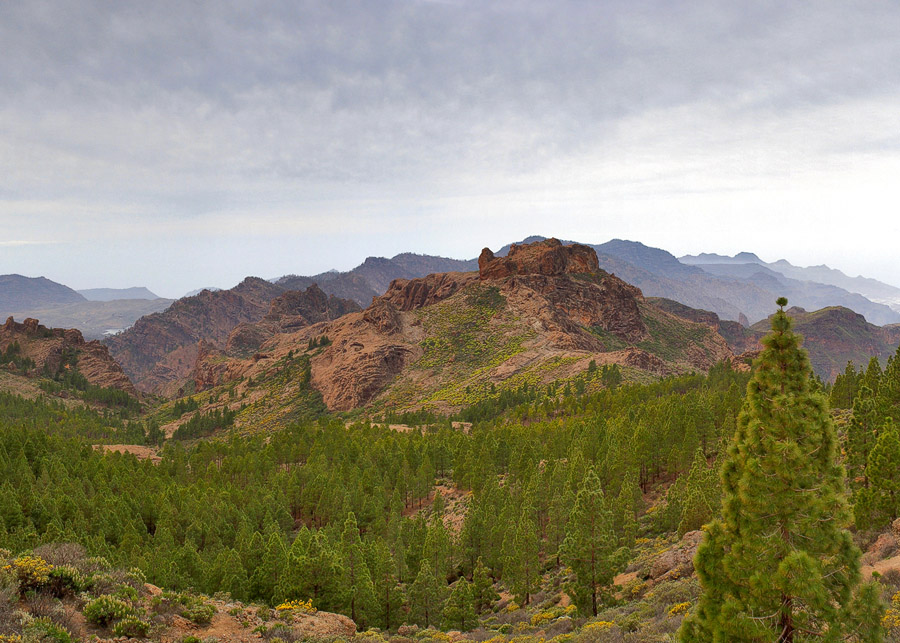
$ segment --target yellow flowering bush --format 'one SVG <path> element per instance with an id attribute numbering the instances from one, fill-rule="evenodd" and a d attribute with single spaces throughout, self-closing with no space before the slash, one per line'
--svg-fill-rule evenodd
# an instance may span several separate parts
<path id="1" fill-rule="evenodd" d="M 313 605 L 311 599 L 307 599 L 306 601 L 299 600 L 287 601 L 280 604 L 275 608 L 280 614 L 287 612 L 291 613 L 314 614 L 318 611 Z"/>
<path id="2" fill-rule="evenodd" d="M 530 622 L 532 626 L 541 626 L 561 617 L 573 614 L 577 609 L 575 605 L 571 605 L 564 607 L 556 605 L 546 610 L 535 614 L 531 617 Z"/>
<path id="3" fill-rule="evenodd" d="M 900 592 L 898 592 L 893 595 L 890 608 L 886 612 L 884 618 L 883 616 L 882 625 L 891 633 L 900 633 Z"/>
<path id="4" fill-rule="evenodd" d="M 687 613 L 691 606 L 690 602 L 683 602 L 673 605 L 668 611 L 668 616 L 674 616 Z"/>
<path id="5" fill-rule="evenodd" d="M 21 643 L 22 639 L 20 635 L 6 635 L 0 634 L 0 643 Z"/>
<path id="6" fill-rule="evenodd" d="M 605 631 L 611 629 L 616 625 L 614 623 L 607 621 L 596 621 L 586 625 L 582 628 L 582 632 L 588 633 Z"/>
<path id="7" fill-rule="evenodd" d="M 3 567 L 3 570 L 12 572 L 17 578 L 19 583 L 20 591 L 23 595 L 26 591 L 39 588 L 48 582 L 53 566 L 48 563 L 41 558 L 29 555 L 25 555 L 17 558 L 7 565 Z"/>

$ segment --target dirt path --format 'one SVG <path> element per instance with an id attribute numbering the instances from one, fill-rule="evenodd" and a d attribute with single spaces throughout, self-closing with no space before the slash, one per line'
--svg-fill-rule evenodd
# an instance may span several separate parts
<path id="1" fill-rule="evenodd" d="M 875 571 L 882 575 L 891 570 L 900 571 L 900 554 L 877 562 L 873 565 L 862 565 L 861 572 L 864 579 L 868 579 Z"/>
<path id="2" fill-rule="evenodd" d="M 138 445 L 115 444 L 113 445 L 95 445 L 94 449 L 101 449 L 106 452 L 129 453 L 133 454 L 139 459 L 145 459 L 150 460 L 155 463 L 159 463 L 162 459 L 157 454 L 156 450 L 150 447 Z"/>

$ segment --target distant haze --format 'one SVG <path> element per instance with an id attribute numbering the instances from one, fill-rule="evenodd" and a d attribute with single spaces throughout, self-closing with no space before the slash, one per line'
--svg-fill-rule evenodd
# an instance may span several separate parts
<path id="1" fill-rule="evenodd" d="M 370 255 L 390 257 L 405 250 L 466 259 L 533 233 L 600 244 L 613 238 L 634 239 L 676 254 L 756 252 L 764 261 L 828 266 L 900 285 L 900 264 L 895 259 L 900 229 L 900 118 L 900 4 L 887 2 L 798 3 L 710 2 L 386 0 L 382 2 L 42 2 L 0 3 L 0 272 L 45 277 L 77 289 L 142 286 L 171 298 L 210 283 L 230 288 L 247 275 L 267 277 L 350 269 Z"/>

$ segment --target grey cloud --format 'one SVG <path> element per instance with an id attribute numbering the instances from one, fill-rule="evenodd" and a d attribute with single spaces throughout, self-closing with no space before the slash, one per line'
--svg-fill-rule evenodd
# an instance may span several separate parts
<path id="1" fill-rule="evenodd" d="M 398 217 L 452 208 L 430 199 L 516 192 L 519 202 L 566 200 L 558 185 L 571 181 L 580 193 L 615 182 L 614 198 L 741 192 L 790 172 L 829 163 L 845 150 L 895 155 L 896 131 L 885 131 L 862 105 L 892 103 L 900 86 L 900 10 L 893 2 L 716 2 L 533 0 L 246 2 L 29 2 L 0 3 L 0 227 L 14 238 L 42 240 L 41 230 L 64 230 L 79 218 L 138 234 L 159 222 L 204 221 L 220 212 L 289 211 L 292 206 L 314 214 L 319 203 L 381 217 L 394 198 Z"/>

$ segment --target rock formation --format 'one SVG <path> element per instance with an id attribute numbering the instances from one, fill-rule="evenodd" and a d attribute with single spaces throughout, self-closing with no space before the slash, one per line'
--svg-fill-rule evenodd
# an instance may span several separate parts
<path id="1" fill-rule="evenodd" d="M 490 248 L 484 248 L 478 260 L 480 280 L 500 279 L 517 274 L 539 274 L 547 276 L 555 276 L 565 274 L 591 274 L 599 272 L 599 265 L 596 253 L 592 248 L 579 244 L 565 246 L 556 238 L 529 244 L 512 244 L 506 257 L 495 257 Z"/>
<path id="2" fill-rule="evenodd" d="M 45 374 L 54 375 L 67 366 L 67 356 L 74 353 L 76 367 L 89 383 L 101 387 L 118 389 L 133 395 L 137 393 L 132 383 L 119 365 L 112 359 L 106 346 L 98 341 L 86 342 L 78 329 L 51 329 L 39 324 L 38 320 L 29 317 L 19 324 L 10 316 L 0 328 L 0 352 L 6 351 L 10 345 L 15 344 L 19 346 L 21 357 L 31 359 L 35 365 L 27 375 L 36 376 Z"/>

